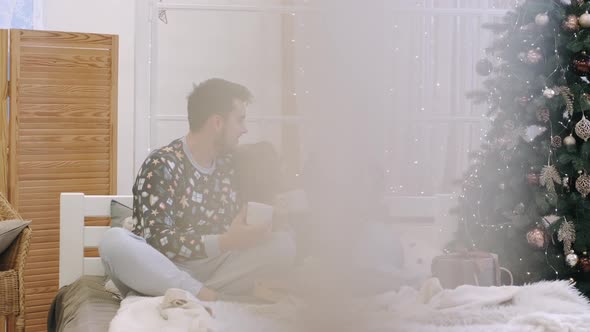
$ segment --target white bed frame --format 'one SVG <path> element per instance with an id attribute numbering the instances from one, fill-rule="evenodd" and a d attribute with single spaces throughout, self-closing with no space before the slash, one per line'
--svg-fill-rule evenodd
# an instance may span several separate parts
<path id="1" fill-rule="evenodd" d="M 60 200 L 60 248 L 59 271 L 59 287 L 72 283 L 83 275 L 89 275 L 100 276 L 104 275 L 104 270 L 99 257 L 84 257 L 84 248 L 89 247 L 97 247 L 103 235 L 110 228 L 107 226 L 85 226 L 84 221 L 85 217 L 110 217 L 110 201 L 114 199 L 128 206 L 132 206 L 132 196 L 128 195 L 114 196 L 86 195 L 82 193 L 61 193 Z"/>
<path id="2" fill-rule="evenodd" d="M 456 229 L 457 225 L 454 217 L 448 215 L 448 210 L 455 205 L 455 198 L 450 195 L 436 195 L 420 197 L 387 197 L 387 203 L 389 207 L 389 214 L 393 219 L 391 224 L 392 230 L 400 239 L 405 251 L 406 266 L 414 275 L 430 275 L 430 261 L 437 255 L 441 254 L 444 246 L 451 238 Z M 61 193 L 60 204 L 60 250 L 59 273 L 59 287 L 67 285 L 75 281 L 83 275 L 91 275 L 100 276 L 104 275 L 104 270 L 99 257 L 84 257 L 84 247 L 97 247 L 108 226 L 84 226 L 84 217 L 110 217 L 110 204 L 113 199 L 132 207 L 132 196 L 127 195 L 115 196 L 103 196 L 85 195 L 81 193 Z"/>

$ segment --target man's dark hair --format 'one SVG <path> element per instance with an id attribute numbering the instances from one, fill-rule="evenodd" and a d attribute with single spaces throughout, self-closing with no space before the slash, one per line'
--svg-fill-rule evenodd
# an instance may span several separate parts
<path id="1" fill-rule="evenodd" d="M 210 116 L 214 114 L 225 115 L 229 114 L 232 110 L 234 100 L 246 102 L 250 102 L 252 98 L 251 92 L 245 86 L 225 80 L 217 78 L 211 78 L 197 85 L 193 85 L 193 90 L 188 97 L 188 119 L 191 132 L 198 131 L 204 124 Z"/>

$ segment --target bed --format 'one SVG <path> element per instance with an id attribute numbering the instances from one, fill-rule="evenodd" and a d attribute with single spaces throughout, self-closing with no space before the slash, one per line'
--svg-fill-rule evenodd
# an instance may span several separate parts
<path id="1" fill-rule="evenodd" d="M 428 279 L 420 289 L 404 288 L 398 292 L 390 292 L 361 303 L 364 308 L 371 308 L 373 330 L 402 331 L 464 332 L 476 330 L 489 331 L 590 331 L 590 303 L 565 281 L 540 283 L 527 286 L 487 287 L 462 286 L 454 290 L 443 290 L 436 279 Z M 84 257 L 84 248 L 97 246 L 108 226 L 84 226 L 84 217 L 108 217 L 111 213 L 111 201 L 115 200 L 128 206 L 132 205 L 132 196 L 92 196 L 79 193 L 62 193 L 60 207 L 60 268 L 59 281 L 60 289 L 52 304 L 48 318 L 48 331 L 106 331 L 119 320 L 117 313 L 120 307 L 125 308 L 130 298 L 122 302 L 112 293 L 106 291 L 104 271 L 99 257 Z M 441 234 L 441 228 L 448 224 L 444 213 L 452 203 L 448 197 L 399 198 L 391 200 L 391 215 L 405 218 L 405 222 L 391 224 L 407 239 L 412 232 Z M 219 331 L 263 331 L 259 329 L 261 315 L 277 316 L 276 308 L 256 309 L 250 314 L 237 304 L 219 302 L 211 304 L 217 320 L 234 327 Z M 425 271 L 433 254 L 437 253 L 429 236 L 422 236 L 420 242 L 404 243 L 407 256 L 423 255 L 416 263 L 417 269 Z M 297 312 L 297 307 L 290 305 L 286 311 Z M 117 328 L 113 331 L 127 331 L 131 329 Z M 277 331 L 270 327 L 264 331 Z M 141 331 L 151 331 L 148 326 Z M 441 236 L 438 243 L 445 241 Z M 158 298 L 144 298 L 151 301 Z"/>
<path id="2" fill-rule="evenodd" d="M 97 247 L 103 234 L 110 227 L 104 226 L 84 226 L 84 217 L 111 217 L 111 201 L 114 200 L 128 206 L 132 206 L 132 196 L 92 196 L 79 193 L 62 193 L 60 199 L 60 238 L 59 285 L 60 289 L 53 301 L 48 317 L 48 331 L 107 331 L 111 320 L 115 316 L 121 301 L 111 293 L 107 292 L 104 287 L 106 280 L 103 267 L 99 257 L 84 257 L 84 247 Z"/>
<path id="3" fill-rule="evenodd" d="M 52 304 L 48 318 L 48 330 L 53 331 L 106 331 L 119 306 L 120 301 L 104 289 L 105 280 L 103 267 L 99 257 L 84 257 L 84 247 L 97 247 L 103 234 L 110 227 L 104 226 L 84 226 L 84 217 L 111 217 L 111 201 L 114 200 L 128 206 L 132 206 L 132 195 L 106 196 L 85 195 L 81 193 L 62 193 L 60 200 L 60 248 L 59 291 Z M 412 253 L 405 258 L 406 265 L 417 274 L 425 275 L 430 272 L 429 261 L 441 251 L 434 247 L 442 247 L 455 228 L 441 226 L 452 224 L 445 213 L 453 204 L 452 197 L 444 195 L 426 197 L 401 197 L 389 199 L 390 213 L 398 221 L 391 224 L 395 232 L 399 233 L 406 253 Z M 407 239 L 421 238 L 424 243 L 416 243 Z M 413 235 L 419 233 L 420 237 Z"/>

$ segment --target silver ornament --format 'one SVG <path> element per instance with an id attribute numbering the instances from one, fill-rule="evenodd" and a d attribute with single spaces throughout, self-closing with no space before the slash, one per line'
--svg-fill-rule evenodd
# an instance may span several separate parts
<path id="1" fill-rule="evenodd" d="M 549 21 L 549 17 L 546 12 L 545 13 L 541 13 L 536 15 L 535 20 L 535 24 L 537 24 L 539 26 L 546 26 Z"/>
<path id="2" fill-rule="evenodd" d="M 586 142 L 590 137 L 590 122 L 584 115 L 579 122 L 575 125 L 575 130 L 576 134 Z"/>
<path id="3" fill-rule="evenodd" d="M 567 146 L 572 146 L 576 144 L 576 141 L 574 137 L 570 134 L 570 135 L 565 138 L 564 137 L 563 143 Z"/>
<path id="4" fill-rule="evenodd" d="M 543 92 L 543 95 L 547 98 L 553 98 L 556 94 L 555 90 L 554 90 L 550 88 L 545 88 Z"/>
<path id="5" fill-rule="evenodd" d="M 566 263 L 571 267 L 572 267 L 576 266 L 579 260 L 578 256 L 577 256 L 573 250 L 571 250 L 569 254 L 566 257 Z"/>

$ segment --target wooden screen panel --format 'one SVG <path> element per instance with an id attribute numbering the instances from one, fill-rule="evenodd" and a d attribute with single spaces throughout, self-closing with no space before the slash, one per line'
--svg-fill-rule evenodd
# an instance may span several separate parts
<path id="1" fill-rule="evenodd" d="M 10 30 L 11 68 L 11 99 L 10 106 L 9 199 L 23 217 L 32 220 L 33 236 L 25 274 L 26 302 L 26 331 L 46 331 L 47 310 L 58 288 L 59 242 L 59 193 L 64 192 L 82 192 L 86 194 L 116 195 L 116 154 L 118 51 L 118 37 L 111 35 L 21 30 Z"/>
<path id="2" fill-rule="evenodd" d="M 7 153 L 8 141 L 8 116 L 7 101 L 8 95 L 8 30 L 0 30 L 0 193 L 7 197 L 8 178 L 7 161 L 8 157 Z"/>

